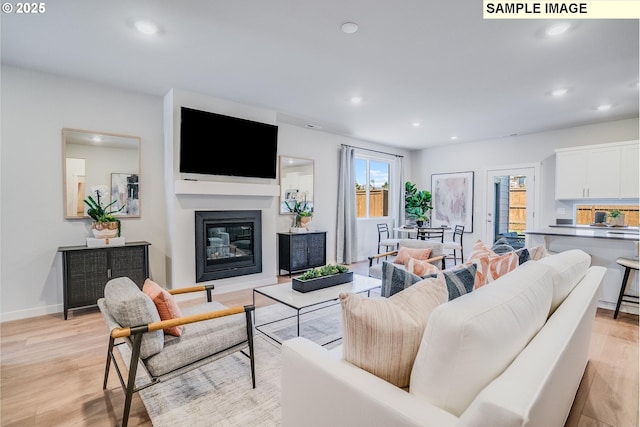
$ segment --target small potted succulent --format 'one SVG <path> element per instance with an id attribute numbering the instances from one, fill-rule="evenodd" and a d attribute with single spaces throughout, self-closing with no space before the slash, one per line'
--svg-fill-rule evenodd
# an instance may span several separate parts
<path id="1" fill-rule="evenodd" d="M 116 210 L 110 208 L 118 201 L 116 200 L 104 207 L 101 198 L 106 198 L 107 190 L 107 186 L 95 186 L 91 188 L 91 193 L 96 194 L 96 200 L 90 195 L 83 202 L 88 206 L 87 213 L 93 220 L 92 228 L 92 232 L 95 238 L 100 238 L 105 239 L 121 236 L 121 224 L 119 219 L 114 216 L 114 214 L 123 210 L 125 205 Z"/>

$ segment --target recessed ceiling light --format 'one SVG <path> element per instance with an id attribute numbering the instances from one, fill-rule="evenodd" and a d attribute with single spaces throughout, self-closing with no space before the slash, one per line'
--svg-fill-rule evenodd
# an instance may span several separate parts
<path id="1" fill-rule="evenodd" d="M 135 29 L 139 32 L 145 35 L 154 35 L 158 33 L 159 29 L 158 25 L 148 20 L 144 20 L 135 20 L 133 23 Z"/>
<path id="2" fill-rule="evenodd" d="M 344 33 L 348 34 L 352 34 L 358 31 L 359 25 L 353 22 L 346 22 L 341 25 L 341 29 Z"/>
<path id="3" fill-rule="evenodd" d="M 568 90 L 567 88 L 559 88 L 552 91 L 551 94 L 554 97 L 559 97 L 563 96 L 567 94 Z"/>
<path id="4" fill-rule="evenodd" d="M 601 104 L 603 105 L 599 105 L 597 108 L 598 111 L 606 111 L 612 108 L 612 105 L 610 104 Z"/>
<path id="5" fill-rule="evenodd" d="M 571 24 L 570 24 L 566 22 L 562 22 L 560 23 L 555 23 L 551 25 L 545 30 L 545 34 L 548 36 L 555 36 L 560 35 L 566 32 L 571 28 Z"/>
<path id="6" fill-rule="evenodd" d="M 417 127 L 421 126 L 421 123 L 416 121 L 417 122 L 413 122 L 412 125 L 412 126 Z"/>
<path id="7" fill-rule="evenodd" d="M 95 136 L 91 137 L 91 139 L 93 142 L 102 142 L 102 138 L 99 136 Z"/>
<path id="8" fill-rule="evenodd" d="M 452 140 L 456 140 L 458 137 L 454 135 L 455 136 L 451 136 L 450 139 Z"/>
<path id="9" fill-rule="evenodd" d="M 352 96 L 349 100 L 350 103 L 354 104 L 358 104 L 362 103 L 363 99 L 361 96 Z"/>

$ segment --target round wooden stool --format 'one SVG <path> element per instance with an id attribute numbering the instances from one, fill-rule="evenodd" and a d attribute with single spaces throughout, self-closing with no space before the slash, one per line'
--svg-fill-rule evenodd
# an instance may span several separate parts
<path id="1" fill-rule="evenodd" d="M 622 301 L 630 303 L 638 304 L 639 297 L 635 295 L 626 294 L 625 292 L 628 285 L 630 273 L 632 269 L 637 272 L 639 268 L 639 259 L 622 258 L 622 257 L 616 260 L 617 263 L 625 268 L 625 273 L 621 285 L 619 296 L 614 314 L 614 319 L 616 319 L 618 315 L 620 307 Z"/>

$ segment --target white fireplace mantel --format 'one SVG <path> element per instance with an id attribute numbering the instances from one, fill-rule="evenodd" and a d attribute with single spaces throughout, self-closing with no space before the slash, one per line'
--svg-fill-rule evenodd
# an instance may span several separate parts
<path id="1" fill-rule="evenodd" d="M 276 184 L 243 183 L 227 182 L 204 181 L 176 180 L 174 184 L 174 191 L 176 195 L 223 195 L 265 197 L 278 197 L 280 194 L 280 186 Z"/>

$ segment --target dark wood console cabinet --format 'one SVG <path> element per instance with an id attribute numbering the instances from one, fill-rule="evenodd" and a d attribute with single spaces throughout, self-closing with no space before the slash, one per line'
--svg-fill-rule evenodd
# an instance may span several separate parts
<path id="1" fill-rule="evenodd" d="M 279 255 L 279 270 L 284 270 L 288 271 L 290 278 L 293 272 L 297 272 L 324 265 L 326 264 L 326 232 L 308 232 L 304 233 L 278 233 Z"/>
<path id="2" fill-rule="evenodd" d="M 98 299 L 104 296 L 104 288 L 107 282 L 113 278 L 127 276 L 141 288 L 149 275 L 149 260 L 148 249 L 150 242 L 128 242 L 124 246 L 93 248 L 85 246 L 73 246 L 59 247 L 58 251 L 62 253 L 63 273 L 64 318 L 66 321 L 69 309 L 89 307 L 96 305 Z"/>

